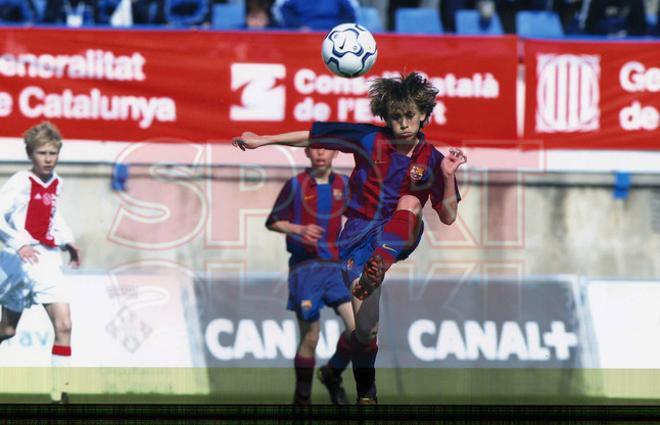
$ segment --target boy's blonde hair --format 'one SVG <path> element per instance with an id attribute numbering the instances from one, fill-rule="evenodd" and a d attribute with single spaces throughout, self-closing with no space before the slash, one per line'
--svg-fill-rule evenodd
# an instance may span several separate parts
<path id="1" fill-rule="evenodd" d="M 57 127 L 48 121 L 45 121 L 28 129 L 24 134 L 24 140 L 27 156 L 31 157 L 35 149 L 43 145 L 50 143 L 54 144 L 59 151 L 62 146 L 62 140 L 61 135 Z"/>

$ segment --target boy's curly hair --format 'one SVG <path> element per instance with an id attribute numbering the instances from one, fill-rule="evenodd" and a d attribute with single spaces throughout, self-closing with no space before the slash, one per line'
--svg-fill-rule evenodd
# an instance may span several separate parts
<path id="1" fill-rule="evenodd" d="M 61 135 L 57 127 L 53 124 L 47 121 L 45 121 L 28 129 L 24 134 L 24 141 L 27 154 L 29 158 L 36 148 L 48 143 L 52 143 L 56 146 L 58 150 L 61 149 L 62 143 Z"/>
<path id="2" fill-rule="evenodd" d="M 427 120 L 435 106 L 438 90 L 432 85 L 430 81 L 418 73 L 412 71 L 412 73 L 393 78 L 377 78 L 371 85 L 369 91 L 370 105 L 373 115 L 378 116 L 386 121 L 391 111 L 407 108 L 411 102 L 415 104 L 421 113 L 427 115 Z"/>

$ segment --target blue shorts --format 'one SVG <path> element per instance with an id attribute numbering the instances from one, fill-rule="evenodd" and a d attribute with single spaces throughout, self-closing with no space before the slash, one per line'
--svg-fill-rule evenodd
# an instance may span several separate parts
<path id="1" fill-rule="evenodd" d="M 340 249 L 340 255 L 343 274 L 346 287 L 350 287 L 351 283 L 360 276 L 364 265 L 376 248 L 381 245 L 381 231 L 390 218 L 384 219 L 369 219 L 358 217 L 352 217 L 347 220 L 344 226 L 339 237 L 338 242 Z M 419 245 L 424 228 L 423 221 L 421 221 L 419 232 L 414 243 L 403 251 L 398 255 L 396 261 L 401 261 L 407 258 L 416 248 Z"/>
<path id="2" fill-rule="evenodd" d="M 295 311 L 298 319 L 306 321 L 319 321 L 321 308 L 326 305 L 333 308 L 350 301 L 351 296 L 343 281 L 341 263 L 312 260 L 308 260 L 291 267 L 289 273 L 289 294 L 287 309 Z"/>

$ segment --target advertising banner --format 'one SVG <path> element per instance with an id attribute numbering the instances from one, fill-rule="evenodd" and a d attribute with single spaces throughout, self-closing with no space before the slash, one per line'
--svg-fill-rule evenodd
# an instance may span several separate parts
<path id="1" fill-rule="evenodd" d="M 377 63 L 367 76 L 351 79 L 335 76 L 326 69 L 321 58 L 322 33 L 173 31 L 68 30 L 40 28 L 4 28 L 0 34 L 0 136 L 17 137 L 37 121 L 47 119 L 55 122 L 69 139 L 132 141 L 156 140 L 165 141 L 229 142 L 231 137 L 248 130 L 263 134 L 307 129 L 311 121 L 380 122 L 371 115 L 367 94 L 369 78 L 416 71 L 423 72 L 441 92 L 426 137 L 435 142 L 489 139 L 511 139 L 516 137 L 516 105 L 517 41 L 515 37 L 409 37 L 380 34 L 377 39 L 379 53 Z"/>
<path id="2" fill-rule="evenodd" d="M 380 313 L 378 367 L 393 368 L 571 368 L 590 367 L 589 331 L 582 327 L 579 302 L 575 295 L 575 284 L 569 280 L 523 281 L 493 281 L 489 282 L 436 280 L 411 284 L 406 281 L 388 280 L 382 293 Z M 290 367 L 297 348 L 297 326 L 294 314 L 285 310 L 287 288 L 284 282 L 247 279 L 243 282 L 228 280 L 198 280 L 195 285 L 205 346 L 206 363 L 210 367 Z M 327 308 L 321 324 L 321 336 L 316 356 L 326 360 L 332 355 L 342 328 L 341 320 Z"/>
<path id="3" fill-rule="evenodd" d="M 83 274 L 67 275 L 71 295 L 72 343 L 71 367 L 182 367 L 204 366 L 194 361 L 191 339 L 195 334 L 189 331 L 182 299 L 185 283 L 178 274 L 104 274 Z M 53 328 L 43 307 L 36 305 L 25 311 L 20 320 L 16 336 L 0 344 L 0 367 L 50 367 L 53 338 Z"/>
<path id="4" fill-rule="evenodd" d="M 72 351 L 69 375 L 72 393 L 119 393 L 204 394 L 208 392 L 208 381 L 201 356 L 199 334 L 195 316 L 187 317 L 196 310 L 190 287 L 191 280 L 183 272 L 160 262 L 145 262 L 114 269 L 108 273 L 67 274 L 72 326 L 71 343 Z M 51 387 L 51 354 L 54 338 L 53 327 L 42 305 L 35 305 L 23 312 L 14 337 L 0 343 L 0 394 L 13 393 L 48 393 Z"/>
<path id="5" fill-rule="evenodd" d="M 597 344 L 598 367 L 605 369 L 660 369 L 660 308 L 660 281 L 591 280 L 586 287 L 587 298 Z"/>
<path id="6" fill-rule="evenodd" d="M 660 59 L 658 42 L 598 42 L 539 40 L 524 40 L 524 58 L 526 77 L 525 138 L 544 140 L 545 148 L 620 149 L 660 149 Z"/>

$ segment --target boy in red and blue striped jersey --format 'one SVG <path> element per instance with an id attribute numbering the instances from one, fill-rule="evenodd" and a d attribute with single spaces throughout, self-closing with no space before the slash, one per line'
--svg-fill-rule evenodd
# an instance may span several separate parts
<path id="1" fill-rule="evenodd" d="M 311 130 L 264 136 L 246 133 L 234 139 L 233 144 L 244 150 L 271 144 L 318 147 L 319 146 L 354 154 L 355 166 L 349 181 L 350 197 L 346 213 L 348 219 L 339 238 L 340 252 L 346 284 L 351 287 L 357 327 L 351 338 L 353 370 L 357 387 L 358 403 L 376 403 L 375 370 L 374 366 L 377 352 L 376 336 L 378 328 L 380 289 L 385 273 L 394 262 L 407 258 L 419 243 L 423 231 L 422 208 L 429 198 L 442 223 L 449 225 L 455 221 L 460 196 L 455 179 L 456 170 L 468 160 L 459 149 L 451 149 L 446 157 L 427 141 L 420 129 L 429 122 L 438 92 L 429 81 L 416 72 L 398 78 L 379 78 L 373 82 L 369 92 L 372 113 L 386 121 L 386 127 L 363 124 L 339 123 L 313 123 Z"/>
<path id="2" fill-rule="evenodd" d="M 294 362 L 296 377 L 294 404 L 310 404 L 313 371 L 315 363 L 315 351 L 320 332 L 320 309 L 324 306 L 332 307 L 343 320 L 346 331 L 340 336 L 335 353 L 328 363 L 319 369 L 319 378 L 328 390 L 333 404 L 347 404 L 347 398 L 342 383 L 341 374 L 351 360 L 350 339 L 354 324 L 350 293 L 344 284 L 337 242 L 348 197 L 348 177 L 332 172 L 332 162 L 338 151 L 308 147 L 305 151 L 311 163 L 310 167 L 287 182 L 282 189 L 266 222 L 266 226 L 271 230 L 286 234 L 287 249 L 291 254 L 289 262 L 289 296 L 287 309 L 296 312 L 300 331 L 300 341 Z"/>

